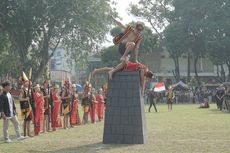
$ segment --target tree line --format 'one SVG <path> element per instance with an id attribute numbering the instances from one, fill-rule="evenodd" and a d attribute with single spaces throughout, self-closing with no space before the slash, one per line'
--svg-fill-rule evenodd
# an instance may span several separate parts
<path id="1" fill-rule="evenodd" d="M 37 80 L 46 71 L 47 64 L 53 55 L 58 46 L 67 50 L 71 58 L 77 63 L 87 62 L 85 57 L 94 52 L 98 52 L 98 46 L 104 41 L 106 33 L 108 32 L 112 23 L 109 17 L 114 11 L 110 6 L 110 1 L 108 0 L 89 1 L 85 0 L 2 0 L 0 4 L 0 73 L 1 77 L 7 74 L 16 77 L 19 75 L 21 70 L 28 72 L 31 66 L 33 70 L 33 80 Z"/>
<path id="2" fill-rule="evenodd" d="M 230 80 L 230 25 L 230 1 L 226 0 L 178 0 L 140 0 L 137 5 L 132 4 L 129 11 L 134 15 L 143 19 L 151 25 L 151 27 L 159 37 L 161 44 L 166 47 L 166 48 L 173 60 L 175 65 L 174 75 L 176 80 L 180 80 L 180 64 L 178 59 L 184 54 L 188 55 L 188 66 L 187 81 L 190 81 L 190 56 L 193 61 L 194 65 L 196 79 L 199 84 L 200 82 L 197 70 L 197 64 L 200 57 L 208 57 L 213 64 L 217 67 L 217 75 L 224 81 Z M 228 74 L 227 78 L 223 66 L 226 65 L 228 69 Z"/>
<path id="3" fill-rule="evenodd" d="M 188 59 L 187 70 L 187 82 L 191 81 L 191 64 L 193 63 L 195 74 L 195 79 L 198 84 L 201 84 L 197 68 L 199 59 L 203 57 L 208 57 L 212 63 L 217 69 L 217 76 L 223 81 L 230 81 L 230 31 L 230 1 L 226 0 L 173 0 L 139 0 L 138 4 L 131 4 L 129 10 L 130 13 L 139 19 L 143 20 L 151 26 L 144 31 L 143 36 L 146 39 L 142 42 L 141 53 L 152 52 L 163 50 L 163 48 L 168 51 L 170 57 L 172 57 L 175 67 L 173 73 L 176 81 L 181 80 L 180 69 L 180 63 L 179 58 L 186 54 Z M 102 59 L 107 65 L 114 64 L 114 60 L 106 61 L 108 59 L 109 53 L 119 56 L 115 52 L 116 47 L 112 46 L 103 50 Z M 120 32 L 117 27 L 111 30 L 111 35 L 113 35 Z M 226 65 L 228 69 L 228 75 L 225 74 L 224 65 Z"/>

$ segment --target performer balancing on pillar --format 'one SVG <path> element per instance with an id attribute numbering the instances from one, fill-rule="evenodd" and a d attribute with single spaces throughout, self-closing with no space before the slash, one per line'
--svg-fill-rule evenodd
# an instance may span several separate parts
<path id="1" fill-rule="evenodd" d="M 128 56 L 133 49 L 134 51 L 134 58 L 136 63 L 138 63 L 138 52 L 140 44 L 142 39 L 141 37 L 141 33 L 144 29 L 143 25 L 139 23 L 136 24 L 135 28 L 134 28 L 130 26 L 126 26 L 121 23 L 114 18 L 112 17 L 116 24 L 124 30 L 124 32 L 116 36 L 113 40 L 113 41 L 115 45 L 119 45 L 119 51 L 122 56 L 120 60 L 127 60 Z"/>
<path id="2" fill-rule="evenodd" d="M 94 76 L 99 73 L 108 73 L 109 75 L 109 79 L 112 79 L 113 72 L 114 74 L 115 72 L 123 70 L 124 71 L 135 71 L 140 70 L 140 82 L 141 90 L 141 94 L 144 95 L 144 91 L 145 87 L 146 78 L 151 78 L 153 77 L 153 73 L 149 70 L 148 70 L 147 66 L 144 65 L 144 64 L 129 62 L 131 61 L 122 61 L 122 62 L 115 67 L 116 68 L 112 67 L 106 67 L 98 69 L 95 69 L 92 74 Z"/>
<path id="3" fill-rule="evenodd" d="M 23 117 L 24 121 L 23 124 L 23 128 L 24 136 L 27 136 L 32 137 L 31 133 L 30 132 L 30 127 L 31 121 L 33 117 L 33 113 L 31 108 L 29 96 L 30 92 L 29 94 L 29 89 L 28 87 L 30 82 L 24 72 L 23 71 L 21 78 L 20 76 L 20 80 L 22 83 L 22 87 L 20 91 L 19 99 L 20 103 L 21 113 Z"/>

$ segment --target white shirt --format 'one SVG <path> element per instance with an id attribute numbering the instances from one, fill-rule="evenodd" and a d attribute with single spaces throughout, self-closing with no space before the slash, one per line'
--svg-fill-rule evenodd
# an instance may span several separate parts
<path id="1" fill-rule="evenodd" d="M 10 113 L 10 117 L 11 117 L 15 116 L 13 114 L 13 101 L 12 97 L 10 93 L 7 93 L 8 102 L 9 102 Z"/>

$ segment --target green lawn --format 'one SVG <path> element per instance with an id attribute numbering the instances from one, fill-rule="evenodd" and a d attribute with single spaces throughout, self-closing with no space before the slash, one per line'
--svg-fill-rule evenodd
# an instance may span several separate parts
<path id="1" fill-rule="evenodd" d="M 146 105 L 146 112 L 147 128 L 148 140 L 147 144 L 141 145 L 106 145 L 102 144 L 103 130 L 103 122 L 99 123 L 76 127 L 68 130 L 61 129 L 55 132 L 46 133 L 39 136 L 27 139 L 22 142 L 13 141 L 15 142 L 7 145 L 1 138 L 0 144 L 0 153 L 41 153 L 45 152 L 54 153 L 96 153 L 94 152 L 117 153 L 121 152 L 152 153 L 154 152 L 159 153 L 192 153 L 190 152 L 199 153 L 230 153 L 230 113 L 226 113 L 218 112 L 215 105 L 213 104 L 210 109 L 197 109 L 198 105 L 173 105 L 173 112 L 167 112 L 167 105 L 158 105 L 158 113 L 152 112 L 148 114 Z M 10 134 L 15 134 L 11 125 L 10 130 Z M 1 130 L 0 135 L 2 136 L 2 120 L 0 126 Z"/>

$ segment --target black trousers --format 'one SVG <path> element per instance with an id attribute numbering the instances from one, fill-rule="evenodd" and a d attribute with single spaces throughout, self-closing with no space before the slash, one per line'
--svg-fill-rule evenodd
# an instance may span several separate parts
<path id="1" fill-rule="evenodd" d="M 149 101 L 150 99 L 150 104 L 148 112 L 149 111 L 150 112 L 152 106 L 154 106 L 155 112 L 157 112 L 156 103 L 155 104 L 154 99 L 150 98 Z"/>
<path id="2" fill-rule="evenodd" d="M 222 110 L 223 102 L 224 101 L 217 98 L 216 100 L 217 108 L 221 110 Z"/>

